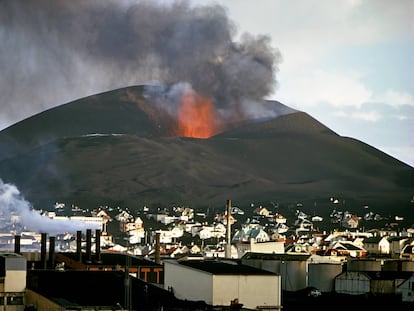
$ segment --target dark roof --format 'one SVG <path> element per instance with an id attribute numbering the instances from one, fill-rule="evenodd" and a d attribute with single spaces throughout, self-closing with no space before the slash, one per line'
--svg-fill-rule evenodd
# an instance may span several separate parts
<path id="1" fill-rule="evenodd" d="M 378 280 L 384 280 L 407 279 L 413 275 L 414 273 L 409 271 L 364 271 L 371 279 Z"/>
<path id="2" fill-rule="evenodd" d="M 390 236 L 389 238 L 388 236 L 388 241 L 392 242 L 393 241 L 398 241 L 406 239 L 409 240 L 410 238 L 411 237 L 403 236 Z"/>
<path id="3" fill-rule="evenodd" d="M 179 261 L 178 263 L 185 266 L 204 271 L 212 274 L 221 275 L 276 275 L 274 273 L 242 264 L 238 262 L 228 260 L 224 261 L 218 260 L 190 260 L 186 261 Z"/>
<path id="4" fill-rule="evenodd" d="M 339 242 L 342 247 L 343 245 L 342 249 L 351 250 L 361 250 L 359 251 L 363 250 L 363 249 L 351 243 L 343 243 Z"/>
<path id="5" fill-rule="evenodd" d="M 372 236 L 374 237 L 365 238 L 363 241 L 364 245 L 366 243 L 378 243 L 385 237 L 379 236 Z"/>
<path id="6" fill-rule="evenodd" d="M 132 309 L 141 311 L 165 309 L 169 310 L 170 307 L 199 305 L 206 304 L 201 302 L 184 301 L 176 298 L 172 292 L 165 290 L 160 287 L 133 277 L 129 277 L 129 282 L 126 282 L 127 273 L 119 271 L 98 271 L 76 270 L 59 271 L 53 270 L 28 270 L 27 285 L 27 289 L 34 291 L 62 306 L 102 306 L 111 307 L 115 309 L 120 305 L 126 307 L 125 298 L 127 293 L 130 293 Z"/>
<path id="7" fill-rule="evenodd" d="M 414 252 L 414 246 L 412 245 L 407 245 L 403 248 L 402 253 L 405 254 L 413 254 Z"/>
<path id="8" fill-rule="evenodd" d="M 258 260 L 273 260 L 294 261 L 305 261 L 312 255 L 308 254 L 285 254 L 287 253 L 279 254 L 274 254 L 258 253 L 248 252 L 242 256 L 241 260 L 247 260 L 251 259 Z"/>

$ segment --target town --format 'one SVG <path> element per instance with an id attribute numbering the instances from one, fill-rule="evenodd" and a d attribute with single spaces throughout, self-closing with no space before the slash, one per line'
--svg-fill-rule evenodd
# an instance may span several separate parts
<path id="1" fill-rule="evenodd" d="M 365 207 L 361 216 L 343 209 L 338 198 L 328 198 L 332 208 L 329 215 L 308 214 L 301 202 L 285 207 L 273 202 L 268 206 L 252 204 L 247 208 L 238 207 L 228 199 L 221 208 L 198 210 L 188 207 L 174 206 L 167 208 L 145 206 L 135 211 L 125 208 L 104 206 L 91 210 L 58 202 L 51 210 L 30 212 L 40 214 L 46 221 L 42 232 L 35 232 L 21 224 L 19 214 L 1 215 L 0 242 L 1 281 L 0 306 L 5 310 L 282 310 L 292 310 L 305 299 L 309 305 L 322 310 L 329 307 L 330 302 L 354 298 L 360 305 L 377 301 L 379 306 L 384 299 L 392 301 L 401 309 L 414 307 L 414 227 L 403 228 L 398 224 L 405 220 L 403 215 L 382 216 Z M 67 231 L 61 232 L 47 232 L 51 221 Z M 66 230 L 73 224 L 83 224 L 82 229 L 73 225 L 73 233 Z"/>

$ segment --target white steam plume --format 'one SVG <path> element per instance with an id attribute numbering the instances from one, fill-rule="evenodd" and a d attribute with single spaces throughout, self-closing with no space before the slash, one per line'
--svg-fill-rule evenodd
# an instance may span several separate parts
<path id="1" fill-rule="evenodd" d="M 3 223 L 11 222 L 12 216 L 18 216 L 20 224 L 29 230 L 41 233 L 55 234 L 68 232 L 70 233 L 74 233 L 79 230 L 94 229 L 100 229 L 98 228 L 91 228 L 91 226 L 82 222 L 68 219 L 66 220 L 55 220 L 41 214 L 37 211 L 33 210 L 31 204 L 23 198 L 16 186 L 8 183 L 4 183 L 0 178 L 0 217 Z"/>

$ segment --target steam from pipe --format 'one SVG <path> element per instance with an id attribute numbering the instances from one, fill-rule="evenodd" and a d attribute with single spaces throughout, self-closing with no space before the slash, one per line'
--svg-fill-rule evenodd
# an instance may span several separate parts
<path id="1" fill-rule="evenodd" d="M 0 4 L 0 77 L 0 101 L 2 105 L 2 114 L 0 118 L 0 128 L 11 124 L 18 120 L 65 102 L 96 93 L 130 85 L 145 84 L 154 81 L 170 86 L 181 83 L 188 83 L 196 92 L 213 99 L 214 103 L 226 112 L 239 109 L 242 101 L 255 102 L 270 94 L 276 85 L 276 74 L 281 57 L 277 49 L 271 47 L 270 37 L 242 34 L 236 42 L 237 28 L 228 17 L 225 7 L 215 4 L 192 6 L 189 1 L 162 2 L 152 1 L 120 1 L 76 0 L 66 1 L 44 0 L 31 1 L 19 0 L 2 0 Z"/>
<path id="2" fill-rule="evenodd" d="M 46 216 L 41 215 L 38 211 L 33 210 L 31 204 L 23 198 L 16 186 L 8 183 L 4 183 L 0 178 L 0 217 L 2 225 L 14 223 L 14 219 L 26 230 L 38 232 L 46 232 L 50 234 L 55 234 L 68 232 L 73 233 L 79 230 L 85 230 L 90 227 L 90 224 L 86 224 L 82 222 L 68 219 L 66 220 L 54 220 Z"/>

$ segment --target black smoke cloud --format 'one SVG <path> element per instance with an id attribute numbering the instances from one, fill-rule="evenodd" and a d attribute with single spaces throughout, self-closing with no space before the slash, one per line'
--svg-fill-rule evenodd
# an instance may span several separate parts
<path id="1" fill-rule="evenodd" d="M 166 85 L 188 83 L 196 91 L 212 98 L 217 105 L 228 110 L 243 101 L 257 101 L 274 91 L 277 67 L 281 59 L 279 52 L 272 47 L 269 37 L 243 34 L 236 41 L 237 29 L 228 16 L 225 8 L 215 4 L 196 6 L 187 1 L 164 2 L 146 1 L 121 1 L 75 0 L 67 1 L 45 0 L 28 1 L 24 0 L 0 0 L 0 101 L 3 109 L 0 118 L 0 128 L 38 112 L 74 99 L 120 87 L 157 81 Z"/>

